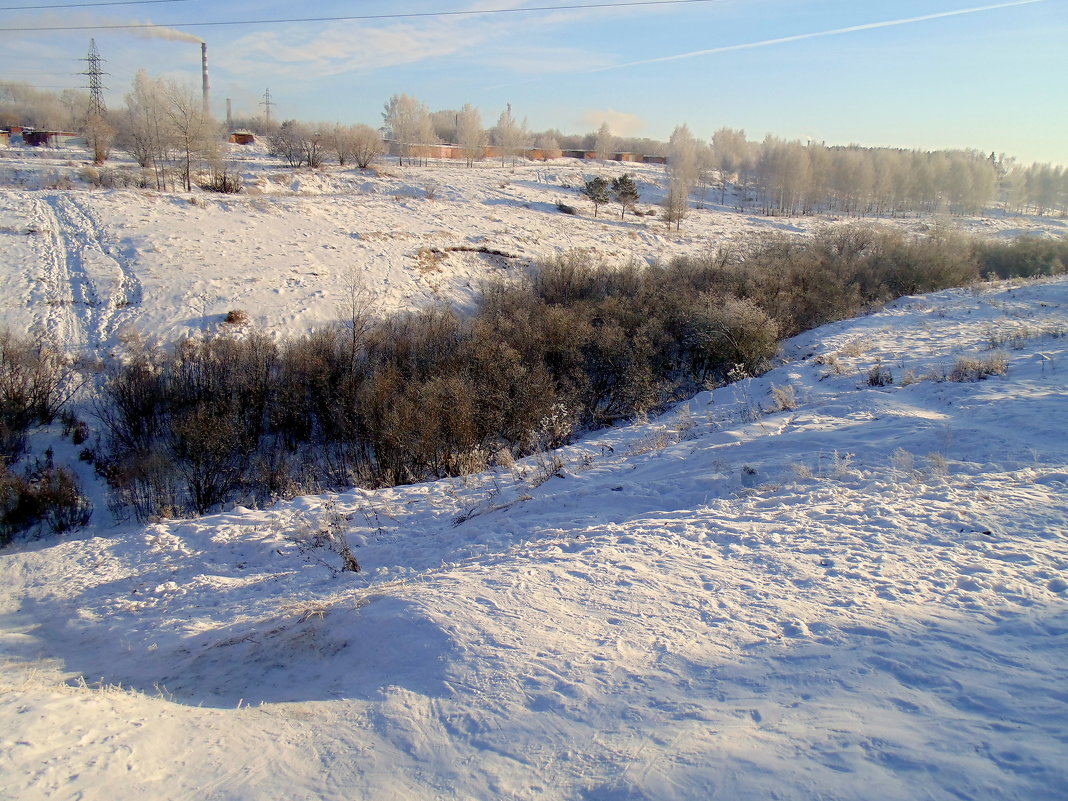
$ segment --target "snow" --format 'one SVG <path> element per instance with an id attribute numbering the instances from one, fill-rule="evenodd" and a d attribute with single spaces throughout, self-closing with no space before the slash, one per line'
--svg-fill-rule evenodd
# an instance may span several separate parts
<path id="1" fill-rule="evenodd" d="M 98 351 L 111 349 L 132 329 L 165 341 L 219 325 L 229 310 L 246 310 L 257 328 L 281 336 L 336 320 L 352 286 L 360 286 L 382 311 L 419 308 L 443 298 L 464 303 L 486 279 L 519 273 L 527 264 L 569 251 L 586 250 L 613 262 L 654 261 L 708 250 L 763 233 L 809 233 L 829 223 L 819 216 L 785 219 L 736 212 L 730 193 L 721 207 L 716 189 L 683 222 L 681 232 L 670 232 L 655 213 L 666 189 L 663 166 L 586 163 L 571 159 L 504 166 L 495 161 L 472 167 L 437 161 L 426 167 L 384 163 L 377 169 L 288 170 L 269 158 L 234 145 L 233 160 L 246 190 L 243 194 L 171 193 L 129 189 L 85 189 L 80 177 L 85 154 L 12 148 L 0 162 L 0 250 L 8 264 L 28 266 L 0 272 L 5 299 L 4 322 L 52 332 L 60 341 Z M 636 174 L 644 215 L 619 218 L 618 205 L 605 206 L 598 217 L 577 190 L 596 173 L 611 178 L 625 171 Z M 1063 236 L 1068 230 L 1064 220 L 999 216 L 956 221 L 961 227 L 990 235 L 1006 232 Z M 884 222 L 920 232 L 938 221 L 929 217 Z M 40 188 L 65 179 L 82 188 L 74 190 Z M 579 216 L 558 212 L 558 202 L 580 209 Z M 425 198 L 428 185 L 434 188 L 434 200 Z"/>
<path id="2" fill-rule="evenodd" d="M 1068 439 L 1065 435 L 1068 279 L 993 284 L 902 299 L 878 312 L 790 339 L 775 370 L 695 397 L 654 419 L 591 434 L 556 454 L 524 459 L 512 469 L 404 487 L 304 497 L 263 510 L 239 508 L 199 519 L 91 528 L 0 550 L 0 799 L 579 799 L 587 801 L 646 799 L 1063 799 L 1068 785 Z M 330 294 L 313 304 L 314 287 L 335 286 L 343 262 L 319 247 L 355 232 L 448 230 L 450 243 L 481 235 L 497 249 L 532 256 L 560 245 L 558 227 L 612 255 L 708 245 L 667 238 L 662 225 L 564 217 L 470 200 L 478 186 L 459 168 L 432 202 L 388 196 L 274 193 L 232 201 L 120 192 L 3 191 L 0 225 L 23 225 L 29 199 L 59 237 L 4 235 L 4 254 L 46 254 L 58 238 L 66 252 L 41 269 L 85 268 L 92 280 L 58 277 L 111 299 L 126 291 L 141 302 L 4 310 L 5 319 L 32 314 L 80 344 L 105 347 L 131 322 L 163 336 L 197 325 L 187 305 L 196 290 L 223 294 L 253 277 L 265 284 L 233 303 L 287 328 L 330 317 Z M 434 296 L 405 262 L 418 239 L 382 239 L 358 259 L 397 307 Z M 941 380 L 959 356 L 990 356 L 992 341 L 1006 348 L 1008 371 L 973 384 Z M 340 572 L 341 559 L 314 536 L 338 517 L 363 572 Z M 257 304 L 288 279 L 272 270 L 297 263 L 304 283 L 269 308 Z M 300 176 L 302 192 L 334 187 L 335 176 Z M 869 387 L 867 374 L 879 363 L 895 383 Z M 792 388 L 795 407 L 777 409 L 773 389 Z M 34 282 L 8 267 L 4 290 Z M 441 284 L 475 279 L 449 267 Z M 76 222 L 89 236 L 61 233 Z M 181 252 L 186 268 L 167 267 Z"/>

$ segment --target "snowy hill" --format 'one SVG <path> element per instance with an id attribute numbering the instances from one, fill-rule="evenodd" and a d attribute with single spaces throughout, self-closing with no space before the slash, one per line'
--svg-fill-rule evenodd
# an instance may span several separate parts
<path id="1" fill-rule="evenodd" d="M 773 218 L 736 210 L 730 192 L 721 206 L 719 191 L 708 191 L 676 233 L 668 230 L 657 214 L 667 186 L 662 166 L 585 163 L 570 159 L 505 167 L 490 161 L 471 168 L 445 162 L 419 168 L 388 162 L 375 172 L 346 169 L 294 171 L 261 154 L 237 157 L 245 193 L 236 196 L 199 191 L 181 194 L 129 189 L 88 189 L 82 181 L 85 153 L 11 148 L 0 161 L 0 288 L 5 299 L 0 322 L 21 331 L 35 326 L 70 345 L 103 352 L 132 330 L 167 341 L 219 325 L 230 310 L 245 311 L 257 329 L 289 336 L 335 320 L 355 287 L 384 312 L 423 307 L 442 298 L 464 303 L 485 279 L 517 273 L 530 263 L 567 251 L 585 250 L 615 263 L 666 260 L 773 232 L 808 234 L 834 221 L 825 217 Z M 620 220 L 618 206 L 604 207 L 597 218 L 578 190 L 589 177 L 616 177 L 625 170 L 636 175 L 643 215 Z M 1026 232 L 1063 236 L 1068 228 L 1062 219 L 996 216 L 952 221 L 969 232 L 1009 236 Z M 881 221 L 918 233 L 938 222 L 932 217 Z M 578 216 L 561 213 L 560 203 L 577 208 Z"/>
<path id="2" fill-rule="evenodd" d="M 597 433 L 558 453 L 530 457 L 509 470 L 412 486 L 299 499 L 265 510 L 237 509 L 202 519 L 89 530 L 0 551 L 0 798 L 47 799 L 627 799 L 1063 799 L 1068 785 L 1068 439 L 1065 435 L 1068 280 L 1056 279 L 908 297 L 871 316 L 830 325 L 787 342 L 783 365 L 760 377 L 706 392 L 655 420 Z M 105 341 L 125 308 L 85 329 L 86 341 Z M 350 544 L 364 571 L 342 572 L 336 537 Z M 981 381 L 960 380 L 984 365 L 991 374 Z"/>

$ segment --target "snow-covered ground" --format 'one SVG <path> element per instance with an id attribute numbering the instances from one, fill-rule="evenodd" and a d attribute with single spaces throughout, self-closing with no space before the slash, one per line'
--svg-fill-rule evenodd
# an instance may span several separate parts
<path id="1" fill-rule="evenodd" d="M 238 509 L 201 519 L 85 531 L 0 551 L 0 797 L 16 799 L 361 799 L 760 800 L 1065 799 L 1068 773 L 1068 279 L 911 296 L 869 317 L 830 325 L 786 343 L 783 364 L 765 375 L 698 396 L 660 418 L 592 435 L 558 454 L 531 458 L 507 470 L 407 487 L 302 498 L 265 510 Z M 123 234 L 115 221 L 133 214 L 123 192 L 71 196 L 47 192 L 4 196 L 33 198 L 50 222 L 95 215 L 121 233 L 97 238 L 116 265 L 112 285 L 150 305 L 183 283 L 164 275 L 165 258 L 181 252 L 197 264 L 186 282 L 229 288 L 236 272 L 222 259 L 219 274 L 204 274 L 208 242 L 236 251 L 258 240 L 251 230 L 221 243 L 209 222 L 237 215 L 251 228 L 277 221 L 270 259 L 316 253 L 318 270 L 339 269 L 316 241 L 281 247 L 306 228 L 278 210 L 305 208 L 307 225 L 337 238 L 390 227 L 380 221 L 343 225 L 332 209 L 358 204 L 416 236 L 448 223 L 431 221 L 450 201 L 395 200 L 386 193 L 339 197 L 283 195 L 260 211 L 255 198 L 193 204 L 146 195 L 144 217 L 177 221 L 142 234 Z M 940 381 L 960 356 L 991 357 L 994 342 L 1008 355 L 1007 374 L 972 383 Z M 341 531 L 364 569 L 348 574 L 317 532 Z M 595 232 L 617 231 L 609 221 L 558 219 L 546 210 L 509 216 Z M 104 341 L 129 308 L 117 304 L 81 330 L 87 342 Z M 124 285 L 122 253 L 160 264 Z M 523 229 L 501 224 L 500 248 L 518 248 Z M 866 377 L 877 364 L 895 379 L 890 386 L 870 386 Z M 402 255 L 416 239 L 371 247 Z M 637 236 L 662 236 L 651 221 Z"/>
<path id="2" fill-rule="evenodd" d="M 404 168 L 388 159 L 375 172 L 337 168 L 295 171 L 260 153 L 233 146 L 231 158 L 247 191 L 241 195 L 88 188 L 81 177 L 86 164 L 84 152 L 11 148 L 0 153 L 0 323 L 24 331 L 36 326 L 66 343 L 105 351 L 130 328 L 167 341 L 220 324 L 228 310 L 243 309 L 259 329 L 283 335 L 337 319 L 352 287 L 369 294 L 381 311 L 424 306 L 440 298 L 464 302 L 485 279 L 517 272 L 530 263 L 565 251 L 588 250 L 616 263 L 633 259 L 648 261 L 704 251 L 757 234 L 778 231 L 805 234 L 834 221 L 826 217 L 772 218 L 735 210 L 729 191 L 722 206 L 714 188 L 675 233 L 668 230 L 656 212 L 666 190 L 663 166 L 562 161 L 501 166 L 498 160 L 471 168 L 451 162 Z M 577 190 L 597 173 L 612 178 L 626 170 L 637 176 L 643 215 L 619 218 L 618 206 L 609 204 L 595 218 L 592 205 Z M 1064 236 L 1068 231 L 1067 221 L 996 215 L 950 222 L 953 226 L 993 235 L 1032 232 Z M 927 217 L 883 222 L 922 231 L 937 221 Z M 131 169 L 118 157 L 104 169 Z M 578 209 L 578 216 L 561 213 L 559 202 Z"/>

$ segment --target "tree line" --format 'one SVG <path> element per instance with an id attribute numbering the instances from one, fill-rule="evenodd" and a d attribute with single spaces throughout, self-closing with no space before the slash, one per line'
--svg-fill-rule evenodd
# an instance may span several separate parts
<path id="1" fill-rule="evenodd" d="M 767 214 L 791 215 L 829 213 L 850 216 L 896 216 L 919 213 L 946 212 L 954 214 L 975 214 L 998 203 L 1015 212 L 1068 214 L 1068 174 L 1063 167 L 1046 164 L 1018 165 L 1012 157 L 970 150 L 928 152 L 887 148 L 839 147 L 785 140 L 769 135 L 760 143 L 748 141 L 743 130 L 722 128 L 713 135 L 706 159 L 718 182 L 723 203 L 728 181 L 733 180 L 737 189 L 732 202 L 743 208 L 756 208 Z"/>
<path id="2" fill-rule="evenodd" d="M 426 146 L 444 143 L 458 146 L 469 166 L 482 159 L 487 144 L 495 147 L 503 163 L 514 162 L 527 150 L 581 149 L 605 160 L 620 152 L 667 156 L 667 193 L 664 216 L 668 224 L 678 227 L 693 206 L 714 200 L 740 208 L 773 215 L 897 216 L 924 213 L 976 214 L 996 204 L 1019 213 L 1068 215 L 1068 169 L 1050 164 L 1021 165 L 1009 156 L 971 150 L 933 151 L 831 146 L 767 136 L 760 142 L 748 140 L 744 130 L 722 127 L 706 141 L 694 136 L 685 124 L 677 127 L 668 141 L 616 137 L 607 122 L 588 134 L 566 135 L 555 129 L 536 132 L 507 105 L 493 126 L 483 127 L 481 110 L 473 105 L 434 111 L 411 95 L 400 92 L 385 102 L 381 127 L 289 120 L 278 125 L 263 117 L 233 121 L 267 139 L 271 152 L 293 166 L 321 167 L 329 161 L 366 168 L 393 142 L 401 163 L 427 160 Z M 132 154 L 158 189 L 191 188 L 197 175 L 208 167 L 207 188 L 236 188 L 236 182 L 228 181 L 222 153 L 223 132 L 192 89 L 139 71 L 121 109 L 88 130 L 97 161 L 105 160 L 112 144 Z M 48 127 L 85 127 L 86 94 L 69 90 L 55 94 L 12 83 L 0 83 L 0 122 Z"/>

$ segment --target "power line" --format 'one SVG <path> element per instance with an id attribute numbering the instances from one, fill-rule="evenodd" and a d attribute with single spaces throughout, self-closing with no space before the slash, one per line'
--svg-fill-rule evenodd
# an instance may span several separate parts
<path id="1" fill-rule="evenodd" d="M 264 100 L 259 104 L 265 106 L 265 118 L 268 125 L 271 123 L 271 110 L 274 105 L 276 105 L 272 100 L 269 88 L 267 88 L 264 94 Z"/>
<path id="2" fill-rule="evenodd" d="M 400 19 L 508 14 L 576 10 L 622 8 L 679 5 L 716 2 L 721 0 L 637 0 L 633 2 L 579 3 L 565 5 L 456 11 L 424 12 L 300 18 L 239 20 L 203 22 L 136 23 L 70 26 L 28 27 L 1 27 L 0 32 L 29 32 L 146 29 L 165 27 L 175 28 L 306 23 L 323 22 L 368 21 L 391 19 Z"/>
<path id="3" fill-rule="evenodd" d="M 35 10 L 62 8 L 85 8 L 107 6 L 115 6 L 136 5 L 157 4 L 181 2 L 190 2 L 190 0 L 113 0 L 109 2 L 74 3 L 58 4 L 49 4 L 26 6 L 0 7 L 0 11 L 12 11 Z"/>
<path id="4" fill-rule="evenodd" d="M 88 66 L 84 75 L 88 76 L 89 82 L 90 99 L 88 115 L 89 120 L 106 118 L 107 112 L 106 106 L 103 96 L 104 87 L 102 79 L 105 74 L 102 68 L 103 60 L 100 56 L 95 43 L 95 39 L 91 39 L 87 58 L 85 60 Z"/>

